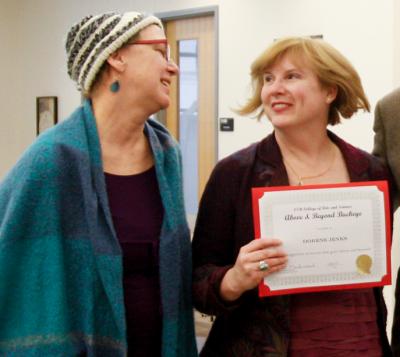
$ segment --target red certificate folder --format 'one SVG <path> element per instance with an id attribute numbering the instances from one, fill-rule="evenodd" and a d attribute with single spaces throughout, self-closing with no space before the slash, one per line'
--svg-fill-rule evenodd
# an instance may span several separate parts
<path id="1" fill-rule="evenodd" d="M 368 186 L 373 188 L 375 186 L 383 195 L 383 204 L 384 216 L 382 224 L 384 227 L 380 229 L 380 233 L 384 229 L 382 234 L 386 240 L 382 245 L 386 251 L 386 262 L 381 262 L 383 274 L 379 278 L 374 281 L 337 283 L 337 279 L 323 283 L 322 285 L 318 282 L 314 284 L 310 283 L 304 285 L 300 282 L 297 286 L 292 286 L 288 288 L 283 287 L 279 288 L 271 288 L 272 284 L 267 284 L 268 278 L 259 284 L 259 296 L 269 296 L 311 292 L 322 291 L 351 289 L 360 288 L 366 288 L 391 284 L 391 261 L 390 257 L 391 235 L 391 214 L 389 200 L 388 185 L 386 181 L 370 181 L 366 182 L 360 182 L 340 184 L 309 185 L 305 186 L 294 186 L 262 187 L 252 188 L 252 194 L 253 216 L 255 236 L 256 239 L 269 237 L 261 237 L 262 230 L 260 214 L 263 214 L 260 209 L 260 201 L 262 197 L 264 202 L 269 200 L 269 193 L 276 192 L 292 191 L 294 196 L 296 196 L 296 191 L 301 190 L 314 190 L 314 192 L 323 192 L 330 189 L 329 194 L 334 194 L 336 188 L 349 188 L 351 192 L 360 191 L 359 188 Z M 276 281 L 280 281 L 277 275 L 272 278 Z M 291 195 L 286 195 L 286 200 L 290 200 Z M 294 198 L 292 204 L 296 204 L 296 198 Z M 268 220 L 266 219 L 264 225 L 268 225 Z M 305 192 L 305 194 L 314 193 L 311 191 Z M 288 253 L 290 262 L 290 251 L 285 251 Z M 277 199 L 277 206 L 281 201 Z M 273 236 L 281 240 L 282 237 Z M 279 274 L 279 272 L 270 274 Z M 275 195 L 276 198 L 281 197 Z M 283 246 L 285 249 L 285 241 Z"/>

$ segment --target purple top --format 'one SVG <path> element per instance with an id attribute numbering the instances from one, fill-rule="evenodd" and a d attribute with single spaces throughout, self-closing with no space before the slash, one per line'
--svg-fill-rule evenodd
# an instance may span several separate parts
<path id="1" fill-rule="evenodd" d="M 122 176 L 105 173 L 105 177 L 110 209 L 116 233 L 122 249 L 123 257 L 123 280 L 127 327 L 128 349 L 128 356 L 161 356 L 161 334 L 162 322 L 161 301 L 159 283 L 159 240 L 164 212 L 154 167 L 137 175 Z"/>
<path id="2" fill-rule="evenodd" d="M 313 357 L 317 354 L 321 356 L 358 356 L 379 357 L 383 355 L 383 350 L 378 323 L 378 309 L 375 297 L 372 289 L 356 289 L 351 290 L 298 294 L 291 297 L 290 321 L 290 333 L 289 356 Z"/>

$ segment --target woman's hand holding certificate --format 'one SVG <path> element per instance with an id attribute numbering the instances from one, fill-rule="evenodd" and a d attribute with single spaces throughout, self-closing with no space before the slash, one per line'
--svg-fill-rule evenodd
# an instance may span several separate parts
<path id="1" fill-rule="evenodd" d="M 275 239 L 261 239 L 252 241 L 241 248 L 239 254 L 233 267 L 227 271 L 221 283 L 220 292 L 223 299 L 227 301 L 233 301 L 240 297 L 246 291 L 255 288 L 266 277 L 272 273 L 277 272 L 286 267 L 287 259 L 287 255 L 282 247 L 282 241 Z"/>

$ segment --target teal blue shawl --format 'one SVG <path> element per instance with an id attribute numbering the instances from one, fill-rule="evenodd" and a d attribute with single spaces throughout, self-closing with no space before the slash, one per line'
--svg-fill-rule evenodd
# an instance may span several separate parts
<path id="1" fill-rule="evenodd" d="M 108 204 L 97 130 L 90 103 L 86 101 L 83 107 L 78 108 L 69 118 L 41 135 L 26 152 L 0 185 L 0 356 L 72 356 L 82 353 L 88 356 L 125 356 L 127 352 L 125 317 L 123 297 L 121 250 L 113 226 Z M 182 195 L 180 154 L 176 143 L 162 126 L 154 121 L 148 119 L 145 128 L 154 155 L 156 171 L 165 213 L 160 239 L 160 280 L 163 315 L 162 356 L 196 356 L 191 298 L 191 258 L 189 232 L 185 217 Z"/>

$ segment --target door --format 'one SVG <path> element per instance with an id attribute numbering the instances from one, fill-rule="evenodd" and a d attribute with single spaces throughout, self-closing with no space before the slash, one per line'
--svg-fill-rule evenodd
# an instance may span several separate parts
<path id="1" fill-rule="evenodd" d="M 211 172 L 216 162 L 217 153 L 216 130 L 215 84 L 217 79 L 215 67 L 215 48 L 214 15 L 208 15 L 167 21 L 165 25 L 166 34 L 171 48 L 171 55 L 180 68 L 180 74 L 171 87 L 171 104 L 165 114 L 165 125 L 180 143 L 182 152 L 185 202 L 189 223 L 193 220 L 197 213 L 198 202 Z"/>

